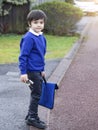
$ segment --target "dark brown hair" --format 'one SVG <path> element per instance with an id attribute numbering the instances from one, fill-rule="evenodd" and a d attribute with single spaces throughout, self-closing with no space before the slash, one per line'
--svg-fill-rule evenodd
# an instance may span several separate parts
<path id="1" fill-rule="evenodd" d="M 28 25 L 29 24 L 31 24 L 31 21 L 34 20 L 44 19 L 44 23 L 45 22 L 47 21 L 47 17 L 45 13 L 41 10 L 31 10 L 27 16 Z"/>

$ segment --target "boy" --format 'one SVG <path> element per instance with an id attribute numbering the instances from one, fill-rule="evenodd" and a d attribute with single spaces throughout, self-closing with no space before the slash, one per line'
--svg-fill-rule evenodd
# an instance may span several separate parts
<path id="1" fill-rule="evenodd" d="M 40 99 L 41 93 L 41 89 L 43 78 L 45 75 L 44 68 L 45 64 L 44 62 L 44 58 L 46 51 L 46 40 L 44 36 L 43 35 L 42 30 L 44 29 L 44 25 L 46 21 L 47 17 L 45 13 L 41 10 L 33 10 L 27 15 L 27 19 L 29 27 L 30 27 L 28 32 L 25 34 L 21 40 L 20 45 L 20 51 L 19 62 L 19 66 L 21 74 L 20 78 L 22 82 L 26 83 L 28 80 L 29 78 L 32 82 L 33 80 L 33 85 L 30 87 L 32 87 L 30 103 L 27 118 L 26 116 L 26 121 L 28 125 L 32 125 L 33 126 L 41 129 L 45 129 L 46 127 L 45 123 L 39 119 L 38 114 L 38 103 Z"/>

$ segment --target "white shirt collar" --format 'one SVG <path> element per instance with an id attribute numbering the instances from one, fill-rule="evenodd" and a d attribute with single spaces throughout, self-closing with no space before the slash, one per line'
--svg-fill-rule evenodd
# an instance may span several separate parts
<path id="1" fill-rule="evenodd" d="M 30 32 L 37 36 L 44 34 L 42 33 L 44 32 L 37 33 L 33 30 L 30 28 L 29 31 Z"/>

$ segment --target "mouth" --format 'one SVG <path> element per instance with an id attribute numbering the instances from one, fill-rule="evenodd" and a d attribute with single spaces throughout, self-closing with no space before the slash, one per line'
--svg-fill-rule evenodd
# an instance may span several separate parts
<path id="1" fill-rule="evenodd" d="M 41 30 L 41 28 L 36 28 L 37 30 Z"/>

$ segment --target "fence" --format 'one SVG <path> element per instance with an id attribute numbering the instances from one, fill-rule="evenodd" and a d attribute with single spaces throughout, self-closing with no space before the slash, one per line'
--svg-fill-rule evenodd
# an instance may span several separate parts
<path id="1" fill-rule="evenodd" d="M 4 5 L 4 6 L 5 9 L 10 8 L 11 8 L 8 14 L 6 15 L 0 16 L 0 33 L 23 33 L 26 29 L 26 22 L 27 24 L 26 19 L 26 17 L 29 11 L 29 6 L 28 4 L 20 5 L 17 6 L 9 3 L 8 5 L 8 3 Z"/>
<path id="2" fill-rule="evenodd" d="M 49 2 L 56 1 L 61 1 L 59 2 L 64 1 L 66 0 L 34 0 L 34 1 L 31 6 L 33 6 L 41 4 L 45 2 Z"/>

